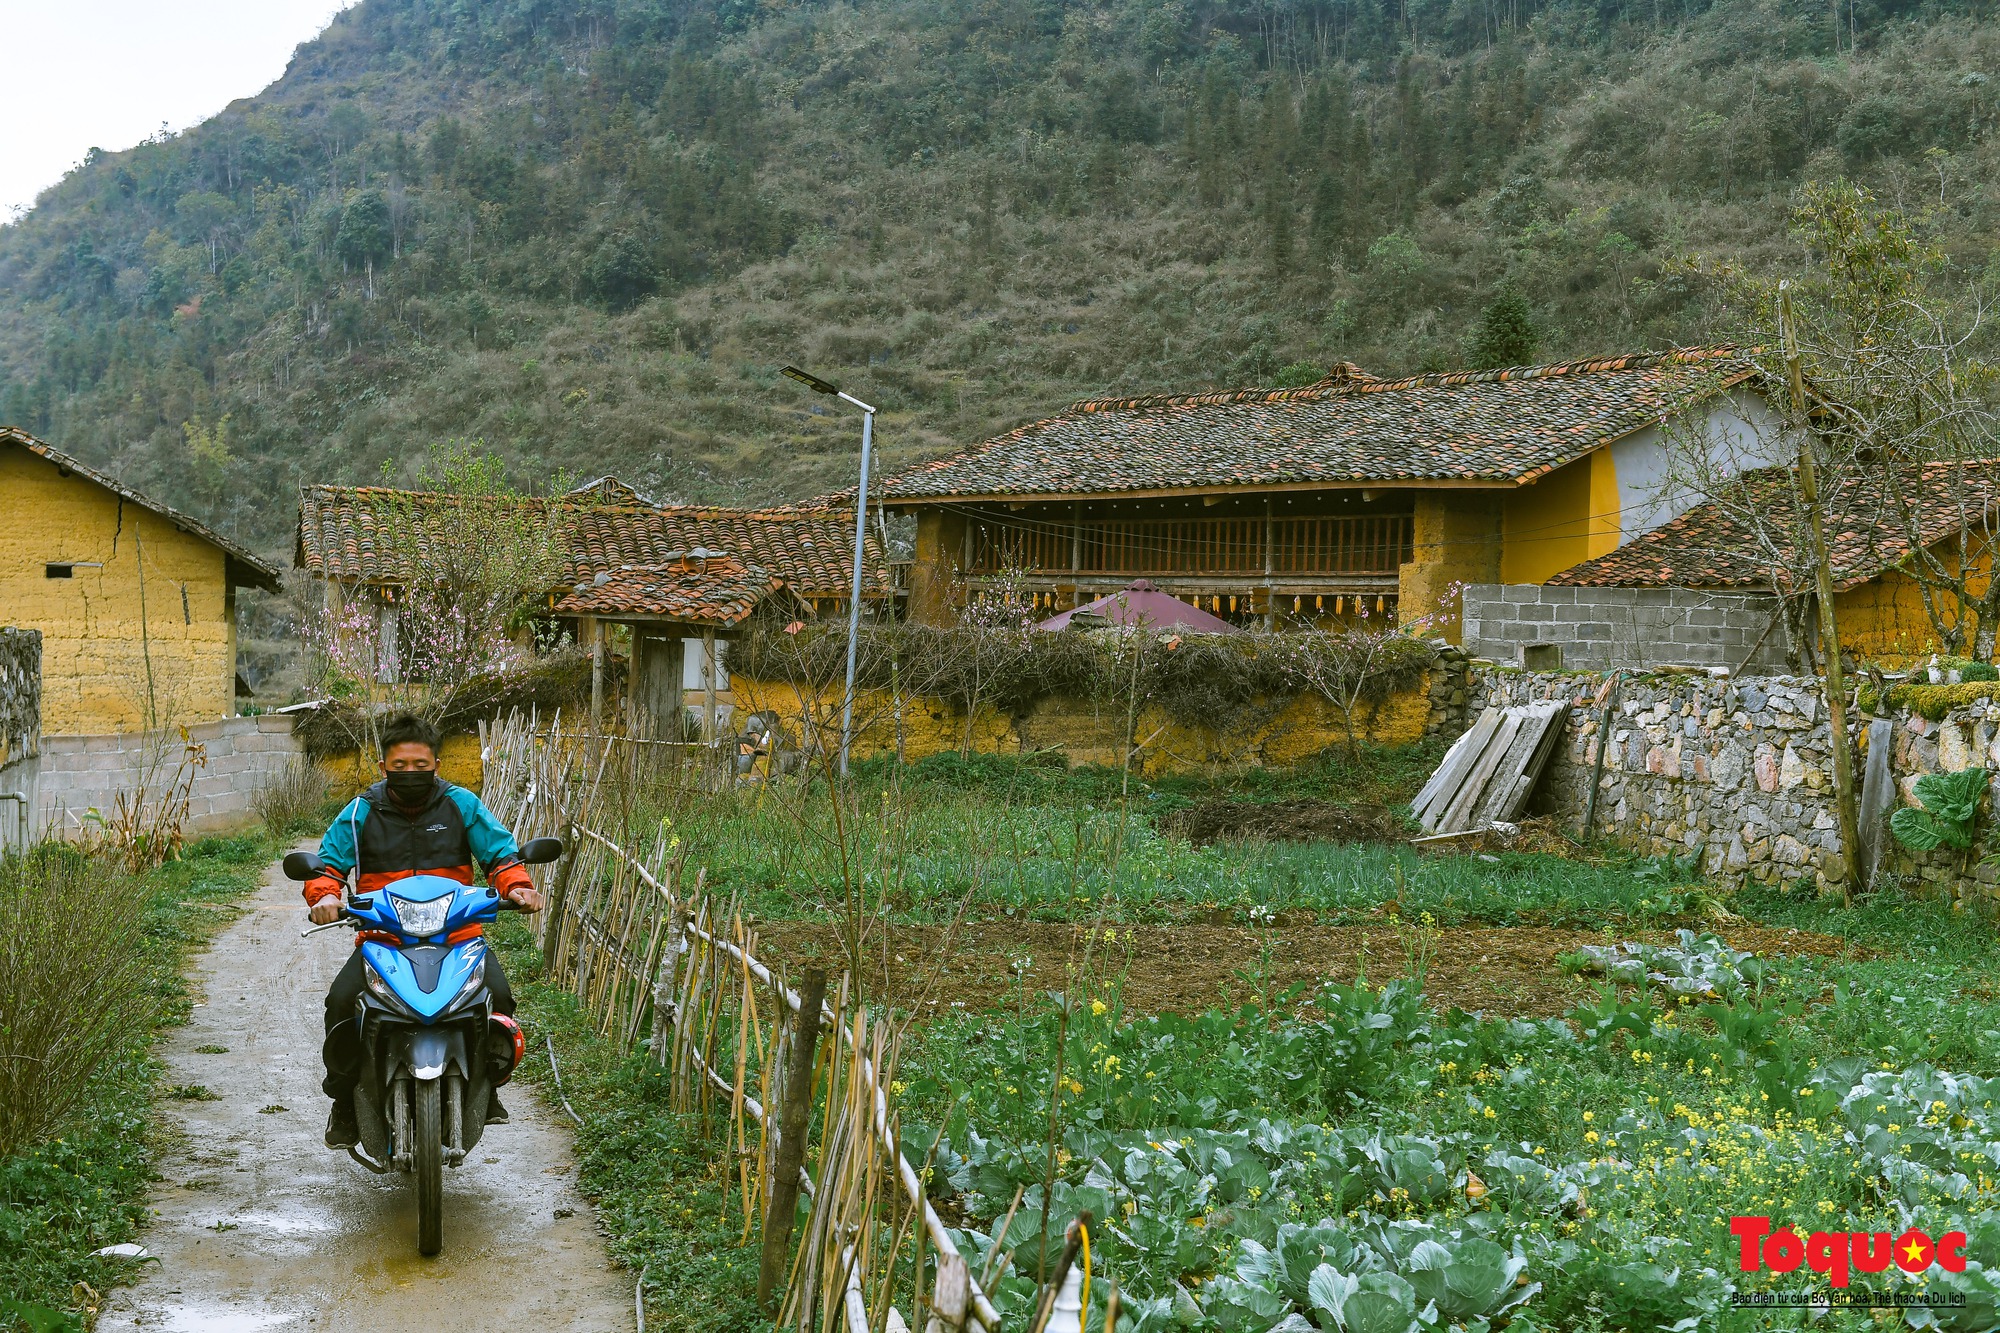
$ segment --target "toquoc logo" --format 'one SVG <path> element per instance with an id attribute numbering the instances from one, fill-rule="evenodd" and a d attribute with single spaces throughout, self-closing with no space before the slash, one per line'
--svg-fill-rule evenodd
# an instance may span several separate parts
<path id="1" fill-rule="evenodd" d="M 1828 1275 L 1834 1288 L 1847 1288 L 1851 1271 L 1881 1274 L 1893 1266 L 1914 1275 L 1926 1271 L 1934 1264 L 1948 1272 L 1964 1272 L 1966 1233 L 1957 1229 L 1934 1238 L 1915 1226 L 1892 1238 L 1890 1232 L 1813 1231 L 1804 1239 L 1786 1223 L 1773 1232 L 1770 1217 L 1732 1216 L 1729 1230 L 1738 1239 L 1740 1271 L 1751 1274 L 1765 1267 L 1780 1275 L 1794 1272 L 1804 1264 L 1814 1272 Z"/>

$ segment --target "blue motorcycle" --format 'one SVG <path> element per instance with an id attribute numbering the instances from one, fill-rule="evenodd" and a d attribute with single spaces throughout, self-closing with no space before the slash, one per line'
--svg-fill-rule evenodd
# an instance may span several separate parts
<path id="1" fill-rule="evenodd" d="M 420 1253 L 430 1257 L 441 1249 L 443 1167 L 459 1167 L 482 1137 L 497 1078 L 503 1082 L 521 1056 L 519 1027 L 494 1020 L 485 980 L 486 942 L 482 937 L 452 939 L 471 926 L 492 924 L 498 912 L 515 907 L 490 887 L 466 885 L 445 876 L 418 874 L 393 881 L 375 892 L 346 898 L 341 920 L 302 933 L 345 927 L 370 933 L 361 943 L 365 986 L 357 1012 L 363 1061 L 353 1103 L 362 1143 L 349 1154 L 376 1174 L 402 1171 L 416 1177 Z M 314 852 L 292 852 L 282 862 L 287 878 L 301 883 L 325 873 L 326 866 Z M 561 838 L 530 839 L 519 851 L 525 864 L 547 864 L 563 854 Z"/>

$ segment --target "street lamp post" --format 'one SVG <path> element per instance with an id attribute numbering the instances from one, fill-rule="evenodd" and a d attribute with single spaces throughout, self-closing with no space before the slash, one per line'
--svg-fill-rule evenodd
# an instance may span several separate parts
<path id="1" fill-rule="evenodd" d="M 857 494 L 856 519 L 845 677 L 838 756 L 838 773 L 843 778 L 847 777 L 855 690 L 859 617 L 863 586 L 863 564 L 869 475 L 875 408 L 842 391 L 834 384 L 789 364 L 782 368 L 782 373 L 816 392 L 837 397 L 859 408 L 864 413 L 859 484 Z"/>

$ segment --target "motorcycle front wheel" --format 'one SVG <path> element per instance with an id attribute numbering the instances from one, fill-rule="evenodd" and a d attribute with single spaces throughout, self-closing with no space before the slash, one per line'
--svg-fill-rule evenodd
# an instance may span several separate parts
<path id="1" fill-rule="evenodd" d="M 419 1252 L 424 1256 L 435 1256 L 441 1248 L 443 1152 L 442 1095 L 441 1079 L 427 1079 L 414 1082 L 414 1125 L 411 1158 L 417 1194 L 419 1221 Z"/>

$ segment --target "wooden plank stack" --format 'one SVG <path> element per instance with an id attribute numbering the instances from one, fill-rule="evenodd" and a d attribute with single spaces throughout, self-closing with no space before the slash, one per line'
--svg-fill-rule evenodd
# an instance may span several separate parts
<path id="1" fill-rule="evenodd" d="M 1412 812 L 1427 834 L 1439 836 L 1484 830 L 1497 823 L 1514 823 L 1525 809 L 1535 785 L 1562 738 L 1570 706 L 1568 700 L 1551 700 L 1504 708 L 1489 708 L 1456 742 L 1413 803 Z"/>

